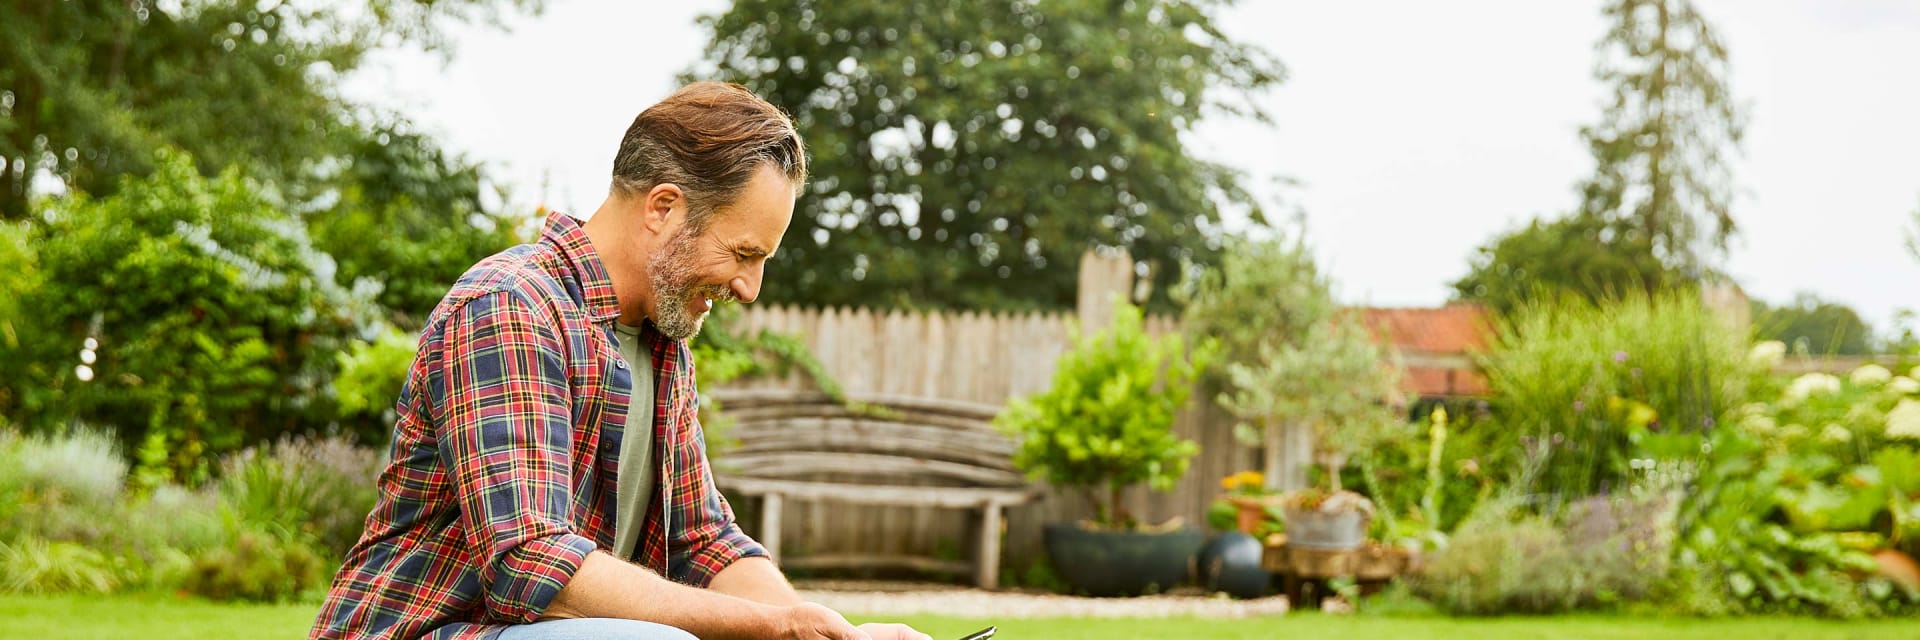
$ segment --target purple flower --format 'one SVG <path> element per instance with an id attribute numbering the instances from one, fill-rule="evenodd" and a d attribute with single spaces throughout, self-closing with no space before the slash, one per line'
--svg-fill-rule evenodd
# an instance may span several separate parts
<path id="1" fill-rule="evenodd" d="M 1576 400 L 1573 404 L 1573 410 L 1577 412 L 1583 411 L 1585 407 L 1584 401 L 1580 400 Z"/>
<path id="2" fill-rule="evenodd" d="M 1614 352 L 1613 358 L 1616 363 L 1625 363 L 1628 359 L 1628 354 L 1623 350 Z"/>

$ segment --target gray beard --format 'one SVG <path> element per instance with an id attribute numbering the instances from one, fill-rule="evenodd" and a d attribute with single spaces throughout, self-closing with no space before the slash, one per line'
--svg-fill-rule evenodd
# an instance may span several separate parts
<path id="1" fill-rule="evenodd" d="M 649 259 L 648 270 L 655 297 L 656 309 L 652 319 L 657 330 L 667 337 L 677 340 L 689 340 L 697 335 L 702 327 L 706 313 L 691 311 L 692 302 L 702 297 L 711 298 L 716 304 L 733 298 L 730 288 L 723 285 L 695 286 L 692 261 L 695 250 L 695 238 L 690 229 L 684 228 L 666 244 L 665 250 Z"/>

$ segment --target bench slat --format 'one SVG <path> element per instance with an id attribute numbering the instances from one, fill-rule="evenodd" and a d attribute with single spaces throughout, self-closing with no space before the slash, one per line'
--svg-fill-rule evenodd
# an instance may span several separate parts
<path id="1" fill-rule="evenodd" d="M 1012 506 L 1029 502 L 1037 497 L 1037 492 L 1029 488 L 906 487 L 898 486 L 854 485 L 835 483 L 721 476 L 717 480 L 723 488 L 749 496 L 780 495 L 790 500 L 817 500 L 850 502 L 886 506 L 923 506 L 943 508 L 972 508 L 995 504 Z"/>
<path id="2" fill-rule="evenodd" d="M 911 478 L 944 477 L 989 487 L 1018 486 L 1024 484 L 1023 476 L 1010 470 L 987 468 L 969 464 L 882 454 L 842 452 L 766 452 L 758 453 L 737 451 L 727 456 L 727 462 L 738 469 L 738 476 L 775 479 L 820 474 L 892 475 Z"/>

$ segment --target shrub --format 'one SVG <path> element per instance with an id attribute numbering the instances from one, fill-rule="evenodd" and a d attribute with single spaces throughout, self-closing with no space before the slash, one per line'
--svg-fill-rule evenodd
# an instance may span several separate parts
<path id="1" fill-rule="evenodd" d="M 120 524 L 119 513 L 127 467 L 112 439 L 100 432 L 82 429 L 63 435 L 34 435 L 22 437 L 9 431 L 0 436 L 0 499 L 0 540 L 34 537 L 57 541 L 98 543 Z"/>
<path id="2" fill-rule="evenodd" d="M 392 427 L 397 418 L 395 407 L 415 356 L 417 339 L 413 334 L 389 327 L 371 341 L 356 341 L 336 356 L 340 370 L 333 384 L 342 419 L 361 442 L 381 442 L 390 437 Z"/>
<path id="3" fill-rule="evenodd" d="M 70 542 L 51 542 L 35 538 L 26 538 L 10 543 L 0 543 L 0 593 L 17 594 L 61 594 L 65 593 L 98 594 L 110 593 L 120 585 L 121 578 L 113 560 L 96 550 Z"/>
<path id="4" fill-rule="evenodd" d="M 1018 440 L 1013 465 L 1058 486 L 1082 488 L 1098 507 L 1096 523 L 1127 528 L 1136 524 L 1120 507 L 1122 489 L 1141 482 L 1165 492 L 1184 474 L 1199 445 L 1176 435 L 1172 428 L 1176 412 L 1185 405 L 1195 380 L 1214 350 L 1207 345 L 1188 353 L 1179 335 L 1155 339 L 1145 334 L 1139 309 L 1123 304 L 1116 312 L 1113 326 L 1094 334 L 1077 336 L 1074 347 L 1060 357 L 1050 389 L 1012 402 L 995 423 Z"/>
<path id="5" fill-rule="evenodd" d="M 1911 379 L 1872 366 L 1847 377 L 1808 373 L 1736 412 L 1734 421 L 1691 446 L 1708 445 L 1712 453 L 1695 476 L 1681 522 L 1682 535 L 1674 582 L 1676 606 L 1695 613 L 1788 612 L 1853 617 L 1920 611 L 1920 593 L 1872 576 L 1878 567 L 1868 551 L 1912 544 L 1920 534 L 1920 442 L 1900 435 L 1901 407 L 1911 405 L 1920 389 Z M 1784 348 L 1775 342 L 1756 348 L 1756 353 L 1775 358 Z"/>
<path id="6" fill-rule="evenodd" d="M 324 566 L 318 555 L 306 545 L 273 532 L 242 524 L 229 546 L 212 550 L 193 561 L 182 586 L 188 592 L 214 600 L 240 600 L 260 602 L 277 602 L 290 600 L 322 585 Z"/>
<path id="7" fill-rule="evenodd" d="M 0 299 L 0 416 L 12 415 L 34 390 L 29 387 L 15 385 L 28 378 L 23 366 L 26 359 L 21 354 L 23 323 L 19 300 L 36 292 L 41 285 L 37 252 L 31 243 L 28 222 L 0 222 L 0 292 L 6 292 Z"/>
<path id="8" fill-rule="evenodd" d="M 1513 458 L 1528 449 L 1545 452 L 1538 488 L 1568 500 L 1623 488 L 1634 467 L 1639 440 L 1651 435 L 1700 432 L 1726 422 L 1731 411 L 1745 402 L 1754 373 L 1743 340 L 1694 297 L 1674 292 L 1655 297 L 1633 297 L 1598 307 L 1574 301 L 1530 307 L 1500 326 L 1498 340 L 1485 363 L 1504 440 L 1493 443 L 1492 452 L 1507 452 L 1500 466 L 1519 469 Z"/>
<path id="9" fill-rule="evenodd" d="M 127 179 L 115 195 L 100 200 L 77 195 L 55 201 L 35 230 L 39 265 L 48 286 L 20 300 L 23 317 L 33 318 L 33 338 L 23 339 L 24 379 L 9 381 L 45 396 L 22 407 L 18 420 L 29 432 L 49 431 L 74 419 L 113 427 L 129 450 L 157 439 L 166 455 L 160 468 L 197 480 L 211 457 L 278 434 L 316 429 L 331 421 L 331 404 L 324 392 L 336 366 L 332 353 L 373 325 L 376 283 L 349 290 L 335 284 L 332 259 L 312 248 L 302 224 L 282 207 L 276 194 L 232 171 L 211 179 L 200 176 L 191 159 L 175 152 L 162 152 L 151 176 Z M 90 377 L 76 373 L 78 347 L 89 337 L 100 343 Z"/>
<path id="10" fill-rule="evenodd" d="M 357 446 L 343 438 L 284 440 L 269 447 L 249 449 L 224 461 L 219 494 L 241 519 L 289 538 L 311 540 L 319 549 L 338 558 L 358 539 L 367 516 L 377 498 L 376 478 L 384 463 L 381 453 Z"/>
<path id="11" fill-rule="evenodd" d="M 1663 582 L 1672 539 L 1673 500 L 1663 495 L 1645 499 L 1593 498 L 1574 504 L 1561 519 L 1521 511 L 1513 499 L 1492 499 L 1458 528 L 1445 548 L 1434 555 L 1422 572 L 1409 582 L 1414 592 L 1450 613 L 1476 615 L 1553 613 L 1575 609 L 1609 606 L 1651 597 Z"/>

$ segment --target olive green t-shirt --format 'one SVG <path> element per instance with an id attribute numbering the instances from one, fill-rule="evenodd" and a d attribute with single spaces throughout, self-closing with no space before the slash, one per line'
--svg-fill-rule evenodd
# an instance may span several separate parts
<path id="1" fill-rule="evenodd" d="M 639 546 L 637 542 L 642 522 L 655 492 L 657 472 L 653 463 L 655 403 L 655 374 L 650 345 L 641 333 L 642 329 L 616 322 L 619 353 L 629 364 L 633 382 L 630 407 L 627 414 L 620 454 L 616 500 L 617 510 L 615 536 L 617 557 L 632 560 Z"/>

